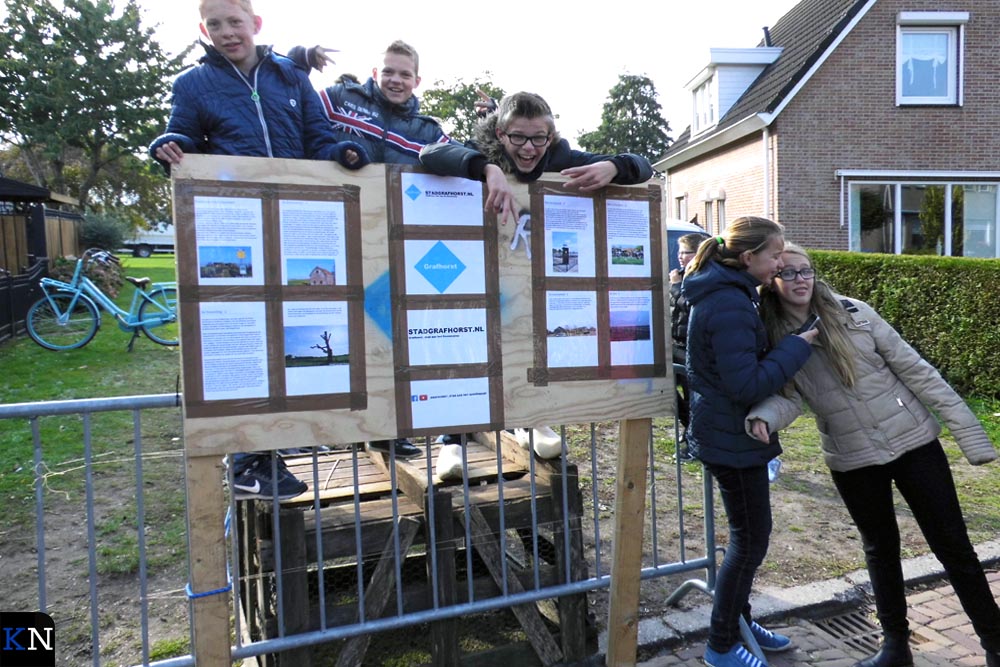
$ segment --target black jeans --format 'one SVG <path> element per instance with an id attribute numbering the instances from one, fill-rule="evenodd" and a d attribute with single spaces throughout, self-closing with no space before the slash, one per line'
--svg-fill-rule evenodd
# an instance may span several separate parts
<path id="1" fill-rule="evenodd" d="M 727 652 L 740 641 L 739 619 L 742 613 L 749 623 L 751 617 L 749 599 L 755 574 L 766 554 L 772 527 L 769 483 L 766 465 L 742 469 L 706 464 L 719 487 L 729 526 L 729 541 L 723 562 L 718 572 L 713 600 L 708 641 L 709 647 L 718 652 Z"/>
<path id="2" fill-rule="evenodd" d="M 903 636 L 908 632 L 907 609 L 900 551 L 900 537 L 893 501 L 893 482 L 911 510 L 933 553 L 942 564 L 956 593 L 984 648 L 990 651 L 1000 651 L 1000 609 L 993 597 L 986 576 L 969 539 L 948 461 L 939 441 L 935 439 L 930 443 L 905 454 L 890 464 L 871 466 L 846 472 L 832 472 L 833 480 L 861 535 L 867 565 L 875 597 L 877 614 L 885 634 Z"/>
<path id="3" fill-rule="evenodd" d="M 675 374 L 675 394 L 677 413 L 677 417 L 683 426 L 682 433 L 685 433 L 689 424 L 690 406 L 689 408 L 690 394 L 686 372 L 685 374 Z"/>

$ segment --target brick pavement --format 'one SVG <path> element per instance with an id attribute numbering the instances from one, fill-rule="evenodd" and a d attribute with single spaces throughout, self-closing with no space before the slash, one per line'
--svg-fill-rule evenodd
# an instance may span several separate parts
<path id="1" fill-rule="evenodd" d="M 792 637 L 795 648 L 784 653 L 768 655 L 770 667 L 790 667 L 794 665 L 810 665 L 818 667 L 852 667 L 856 661 L 872 653 L 880 635 L 874 622 L 866 573 L 858 572 L 838 580 L 792 590 L 755 592 L 752 602 L 759 617 L 766 618 L 765 626 Z M 936 560 L 927 556 L 904 563 L 908 586 L 909 619 L 913 636 L 911 641 L 915 667 L 984 667 L 985 659 L 979 641 Z M 710 605 L 706 602 L 655 622 L 663 627 L 640 629 L 640 652 L 647 657 L 637 667 L 699 667 L 704 665 L 702 658 Z M 1000 600 L 1000 540 L 976 547 L 985 565 L 994 596 Z M 837 619 L 846 617 L 850 631 L 838 626 Z M 798 599 L 799 605 L 785 603 L 782 598 Z M 825 604 L 816 599 L 827 596 Z"/>

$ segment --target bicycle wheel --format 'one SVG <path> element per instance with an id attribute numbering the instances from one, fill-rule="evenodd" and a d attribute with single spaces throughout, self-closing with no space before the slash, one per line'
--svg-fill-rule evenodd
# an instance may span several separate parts
<path id="1" fill-rule="evenodd" d="M 139 308 L 138 313 L 139 320 L 144 323 L 139 326 L 148 338 L 161 345 L 173 346 L 179 344 L 179 326 L 177 316 L 177 289 L 172 287 L 154 289 L 144 298 Z M 148 317 L 151 322 L 144 322 Z"/>
<path id="2" fill-rule="evenodd" d="M 31 306 L 25 320 L 28 334 L 38 345 L 51 350 L 66 350 L 79 348 L 90 342 L 96 333 L 99 325 L 99 314 L 91 302 L 80 297 L 72 304 L 75 295 L 67 293 L 57 293 L 41 299 Z M 60 315 L 64 318 L 61 322 Z"/>

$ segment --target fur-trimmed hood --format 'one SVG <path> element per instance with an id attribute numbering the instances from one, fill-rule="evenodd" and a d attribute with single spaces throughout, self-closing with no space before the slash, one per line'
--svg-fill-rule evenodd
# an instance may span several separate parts
<path id="1" fill-rule="evenodd" d="M 519 171 L 507 155 L 504 146 L 496 134 L 498 119 L 497 113 L 492 113 L 477 124 L 473 132 L 473 137 L 471 142 L 486 159 L 488 163 L 499 166 L 505 173 L 516 175 L 520 181 L 535 181 L 546 169 L 551 153 L 555 149 L 561 138 L 558 131 L 554 132 L 545 155 L 530 176 Z"/>

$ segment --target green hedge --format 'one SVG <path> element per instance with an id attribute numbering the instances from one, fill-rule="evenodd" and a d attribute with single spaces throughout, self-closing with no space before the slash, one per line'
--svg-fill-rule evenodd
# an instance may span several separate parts
<path id="1" fill-rule="evenodd" d="M 809 251 L 818 273 L 838 292 L 868 302 L 962 394 L 1000 398 L 1000 261 L 993 259 L 977 259 L 821 251 Z"/>

